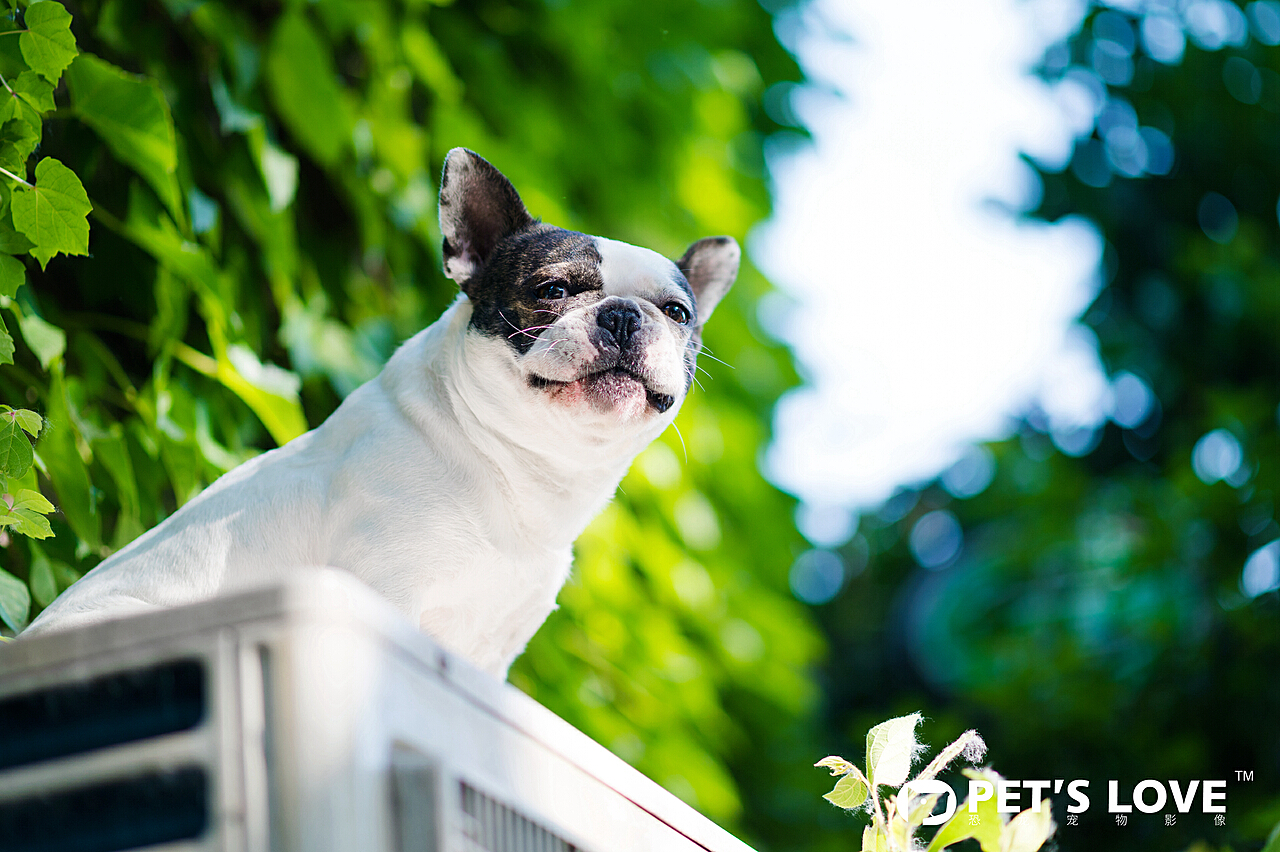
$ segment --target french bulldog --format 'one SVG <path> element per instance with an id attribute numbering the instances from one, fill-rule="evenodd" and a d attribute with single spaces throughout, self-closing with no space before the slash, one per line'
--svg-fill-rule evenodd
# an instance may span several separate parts
<path id="1" fill-rule="evenodd" d="M 502 677 L 550 612 L 570 571 L 572 543 L 606 504 L 635 456 L 670 425 L 692 385 L 703 325 L 736 278 L 741 252 L 732 237 L 702 238 L 674 262 L 649 249 L 551 226 L 532 217 L 507 177 L 476 153 L 458 147 L 447 154 L 438 197 L 445 273 L 462 291 L 440 318 L 399 347 L 379 376 L 355 390 L 321 426 L 230 471 L 160 524 L 102 562 L 51 604 L 22 635 L 59 630 L 202 600 L 321 565 L 348 570 L 381 594 L 428 634 L 481 669 Z"/>

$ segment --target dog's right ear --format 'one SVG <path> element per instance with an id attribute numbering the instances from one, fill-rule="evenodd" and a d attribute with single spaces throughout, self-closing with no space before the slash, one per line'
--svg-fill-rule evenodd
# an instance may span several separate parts
<path id="1" fill-rule="evenodd" d="M 464 148 L 454 148 L 446 155 L 439 193 L 439 217 L 443 240 L 444 272 L 466 290 L 465 283 L 482 268 L 501 239 L 534 223 L 514 187 L 500 171 L 476 153 Z"/>

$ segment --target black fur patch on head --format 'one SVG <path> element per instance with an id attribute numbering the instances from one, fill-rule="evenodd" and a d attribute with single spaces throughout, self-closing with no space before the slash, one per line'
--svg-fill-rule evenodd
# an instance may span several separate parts
<path id="1" fill-rule="evenodd" d="M 473 305 L 472 326 L 483 333 L 504 338 L 521 354 L 527 352 L 537 340 L 538 333 L 569 309 L 599 301 L 602 297 L 601 257 L 591 236 L 539 223 L 504 238 L 498 244 L 480 273 L 467 282 L 465 290 Z M 568 294 L 567 298 L 552 300 L 540 298 L 539 293 L 547 286 L 563 286 Z"/>

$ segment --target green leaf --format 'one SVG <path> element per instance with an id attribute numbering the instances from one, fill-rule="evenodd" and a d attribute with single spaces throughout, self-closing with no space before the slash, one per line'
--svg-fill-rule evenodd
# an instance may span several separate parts
<path id="1" fill-rule="evenodd" d="M 411 24 L 401 30 L 401 46 L 405 56 L 417 77 L 438 97 L 448 104 L 458 103 L 463 91 L 463 86 L 451 67 L 447 58 L 427 30 L 419 25 Z"/>
<path id="2" fill-rule="evenodd" d="M 95 550 L 101 547 L 101 518 L 97 511 L 96 502 L 85 460 L 80 454 L 71 407 L 71 397 L 60 365 L 53 368 L 47 401 L 46 415 L 48 427 L 41 441 L 41 457 L 59 500 L 59 508 L 74 532 L 85 547 Z"/>
<path id="3" fill-rule="evenodd" d="M 58 593 L 57 583 L 52 564 L 50 560 L 38 546 L 31 544 L 31 559 L 28 576 L 28 584 L 32 597 L 39 606 L 46 607 L 55 599 Z"/>
<path id="4" fill-rule="evenodd" d="M 897 787 L 905 783 L 917 749 L 915 730 L 922 718 L 921 714 L 916 713 L 892 719 L 877 725 L 868 731 L 866 745 L 867 776 L 875 787 L 886 785 Z"/>
<path id="5" fill-rule="evenodd" d="M 130 74 L 92 54 L 81 54 L 66 73 L 72 104 L 83 121 L 90 126 L 107 145 L 117 159 L 131 167 L 147 181 L 178 223 L 185 223 L 185 214 L 176 177 L 177 151 L 172 116 L 163 94 L 154 80 Z"/>
<path id="6" fill-rule="evenodd" d="M 1029 808 L 1014 816 L 1004 828 L 1000 846 L 1001 852 L 1037 852 L 1053 833 L 1056 827 L 1052 815 L 1049 799 L 1042 799 L 1039 808 L 1033 809 Z"/>
<path id="7" fill-rule="evenodd" d="M 1 316 L 0 318 L 0 364 L 12 364 L 15 351 L 15 347 L 14 342 L 5 325 Z"/>
<path id="8" fill-rule="evenodd" d="M 1280 852 L 1280 822 L 1277 822 L 1273 827 L 1261 852 Z"/>
<path id="9" fill-rule="evenodd" d="M 42 139 L 43 116 L 24 97 L 14 94 L 9 96 L 0 103 L 0 123 L 18 122 L 18 127 L 6 131 L 6 135 L 17 148 L 17 154 L 24 163 Z M 21 169 L 18 172 L 20 177 L 26 169 Z"/>
<path id="10" fill-rule="evenodd" d="M 47 514 L 55 511 L 55 507 L 38 491 L 27 489 L 22 489 L 15 494 L 7 496 L 12 498 L 13 502 L 8 507 L 13 510 L 26 509 L 43 514 Z M 10 504 L 7 498 L 4 503 Z"/>
<path id="11" fill-rule="evenodd" d="M 35 244 L 30 253 L 39 260 L 43 269 L 55 254 L 84 255 L 88 253 L 88 239 L 89 229 L 87 217 L 92 208 L 79 178 L 58 160 L 49 157 L 40 161 L 35 170 L 36 184 L 32 189 L 19 188 L 14 194 L 12 202 L 14 226 Z"/>
<path id="12" fill-rule="evenodd" d="M 54 0 L 40 0 L 29 5 L 23 16 L 28 29 L 18 37 L 23 58 L 32 69 L 55 84 L 69 64 L 76 58 L 78 51 L 74 36 L 70 30 L 71 16 L 62 5 Z"/>
<path id="13" fill-rule="evenodd" d="M 305 16 L 297 12 L 288 12 L 280 19 L 271 38 L 266 59 L 266 77 L 277 110 L 294 137 L 323 166 L 332 166 L 350 142 L 352 121 L 346 106 L 345 93 L 339 84 L 329 48 L 315 31 Z"/>
<path id="14" fill-rule="evenodd" d="M 982 852 L 1000 852 L 1006 817 L 998 811 L 995 792 L 987 799 L 973 803 L 972 812 L 968 801 L 959 806 L 954 814 L 937 832 L 927 848 L 927 852 L 935 852 L 970 837 L 978 839 Z M 993 792 L 1002 778 L 999 774 L 989 769 L 982 770 L 964 769 L 964 773 L 969 779 L 985 781 L 992 785 Z"/>
<path id="15" fill-rule="evenodd" d="M 858 770 L 852 763 L 837 755 L 831 755 L 815 763 L 814 766 L 820 768 L 828 768 L 832 775 L 846 775 Z"/>
<path id="16" fill-rule="evenodd" d="M 0 192 L 4 199 L 0 201 L 0 253 L 11 255 L 17 255 L 27 253 L 34 247 L 33 243 L 15 229 L 12 223 L 11 208 L 9 201 L 9 192 Z"/>
<path id="17" fill-rule="evenodd" d="M 0 164 L 14 175 L 25 178 L 27 171 L 26 162 L 41 141 L 41 118 L 33 106 L 21 97 L 13 96 L 0 103 Z"/>
<path id="18" fill-rule="evenodd" d="M 16 633 L 26 626 L 30 605 L 30 595 L 26 586 L 21 580 L 4 570 L 0 568 L 0 620 Z"/>
<path id="19" fill-rule="evenodd" d="M 867 801 L 869 790 L 868 786 L 860 774 L 856 775 L 846 775 L 837 782 L 833 790 L 822 796 L 837 806 L 847 810 L 851 810 L 862 806 Z"/>
<path id="20" fill-rule="evenodd" d="M 11 89 L 36 111 L 43 114 L 54 111 L 56 107 L 53 95 L 55 86 L 32 71 L 24 71 L 14 80 L 9 83 Z"/>
<path id="21" fill-rule="evenodd" d="M 43 425 L 43 420 L 39 414 L 33 411 L 25 409 L 20 409 L 14 410 L 10 409 L 4 415 L 16 420 L 19 426 L 33 437 L 38 437 L 40 431 Z"/>
<path id="22" fill-rule="evenodd" d="M 37 315 L 28 312 L 19 320 L 19 327 L 24 339 L 40 362 L 43 369 L 47 371 L 54 361 L 60 358 L 65 351 L 66 343 L 65 332 Z"/>
<path id="23" fill-rule="evenodd" d="M 227 358 L 218 360 L 216 378 L 243 399 L 260 419 L 280 446 L 308 430 L 299 399 L 300 381 L 297 375 L 271 364 L 263 364 L 249 348 L 238 345 L 228 347 Z"/>
<path id="24" fill-rule="evenodd" d="M 34 456 L 31 443 L 15 418 L 6 413 L 0 419 L 0 475 L 9 478 L 18 478 L 25 474 L 32 464 Z"/>
<path id="25" fill-rule="evenodd" d="M 22 262 L 13 257 L 0 254 L 0 296 L 12 298 L 16 295 L 17 289 L 25 282 L 25 268 Z"/>
<path id="26" fill-rule="evenodd" d="M 20 533 L 40 540 L 52 536 L 52 531 L 45 514 L 55 510 L 53 505 L 39 492 L 24 488 L 15 495 L 5 494 L 0 497 L 0 526 L 11 527 Z"/>
<path id="27" fill-rule="evenodd" d="M 9 510 L 0 505 L 0 526 L 12 528 L 17 532 L 32 538 L 41 539 L 50 538 L 53 534 L 48 519 L 42 514 L 30 509 L 20 508 Z"/>

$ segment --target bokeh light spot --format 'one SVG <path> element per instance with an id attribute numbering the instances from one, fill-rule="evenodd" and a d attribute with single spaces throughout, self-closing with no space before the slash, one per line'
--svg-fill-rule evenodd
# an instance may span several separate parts
<path id="1" fill-rule="evenodd" d="M 844 564 L 838 555 L 828 550 L 815 549 L 804 552 L 792 565 L 789 576 L 789 583 L 793 594 L 798 600 L 811 605 L 825 604 L 834 598 L 843 585 L 845 577 Z"/>
<path id="2" fill-rule="evenodd" d="M 1240 583 L 1241 592 L 1249 599 L 1280 589 L 1280 539 L 1276 539 L 1255 551 L 1246 561 L 1241 574 Z"/>
<path id="3" fill-rule="evenodd" d="M 1149 14 L 1142 19 L 1141 34 L 1143 45 L 1148 55 L 1165 65 L 1175 65 L 1180 63 L 1185 52 L 1186 40 L 1184 31 L 1176 18 L 1167 14 Z"/>
<path id="4" fill-rule="evenodd" d="M 1280 44 L 1280 3 L 1273 0 L 1259 0 L 1248 5 L 1247 10 L 1253 34 L 1261 42 L 1269 46 L 1275 46 Z"/>
<path id="5" fill-rule="evenodd" d="M 909 537 L 909 547 L 917 562 L 925 568 L 937 569 L 945 566 L 958 556 L 963 544 L 963 532 L 960 524 L 954 514 L 945 510 L 937 510 L 924 515 L 914 524 Z"/>
<path id="6" fill-rule="evenodd" d="M 1112 384 L 1114 402 L 1112 416 L 1114 422 L 1126 429 L 1132 429 L 1143 423 L 1151 412 L 1155 397 L 1149 387 L 1140 378 L 1129 372 L 1121 372 Z"/>
<path id="7" fill-rule="evenodd" d="M 967 499 L 982 493 L 991 483 L 995 475 L 996 465 L 994 456 L 989 449 L 981 445 L 970 447 L 960 459 L 941 475 L 942 484 L 949 494 L 959 499 Z"/>
<path id="8" fill-rule="evenodd" d="M 801 503 L 796 509 L 796 523 L 799 530 L 809 542 L 819 547 L 834 548 L 844 544 L 852 537 L 856 524 L 856 518 L 849 508 L 832 504 L 821 504 Z"/>
<path id="9" fill-rule="evenodd" d="M 1212 484 L 1232 477 L 1240 468 L 1243 462 L 1243 451 L 1238 441 L 1232 433 L 1225 429 L 1220 428 L 1207 433 L 1196 442 L 1192 454 L 1192 463 L 1193 469 L 1199 479 L 1206 484 Z"/>

